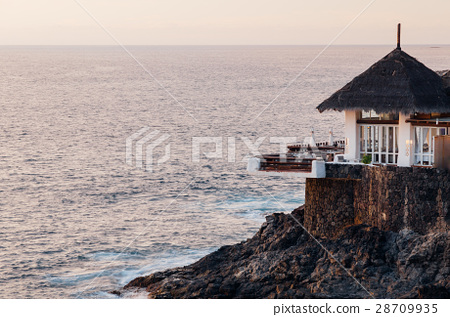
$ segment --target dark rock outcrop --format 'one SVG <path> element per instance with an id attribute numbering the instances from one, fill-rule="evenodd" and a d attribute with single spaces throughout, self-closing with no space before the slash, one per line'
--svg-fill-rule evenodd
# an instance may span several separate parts
<path id="1" fill-rule="evenodd" d="M 189 266 L 171 269 L 135 279 L 126 285 L 124 289 L 145 288 L 149 293 L 148 298 L 367 298 L 371 297 L 380 298 L 450 298 L 450 243 L 449 234 L 444 232 L 423 235 L 410 231 L 404 230 L 398 233 L 382 231 L 374 227 L 360 225 L 348 227 L 335 239 L 314 239 L 303 228 L 303 208 L 301 207 L 288 214 L 278 213 L 268 216 L 261 228 L 253 238 L 232 246 L 225 246 Z"/>

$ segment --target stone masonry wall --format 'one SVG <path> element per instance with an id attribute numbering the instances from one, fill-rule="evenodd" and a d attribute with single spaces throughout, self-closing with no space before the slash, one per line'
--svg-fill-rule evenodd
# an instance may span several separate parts
<path id="1" fill-rule="evenodd" d="M 307 179 L 306 184 L 305 211 L 305 227 L 318 236 L 336 236 L 345 225 L 365 223 L 383 230 L 399 231 L 403 229 L 410 229 L 422 234 L 432 231 L 450 231 L 450 171 L 429 168 L 333 164 L 326 164 L 327 178 L 323 179 Z"/>
<path id="2" fill-rule="evenodd" d="M 317 179 L 307 179 L 306 186 L 306 190 L 304 220 L 305 228 L 315 236 L 333 237 L 339 234 L 342 229 L 355 223 L 354 200 L 355 184 L 359 181 L 348 179 L 315 178 Z"/>
<path id="3" fill-rule="evenodd" d="M 384 230 L 399 231 L 403 229 L 410 229 L 423 234 L 432 231 L 445 231 L 449 230 L 448 222 L 450 222 L 450 181 L 448 172 L 440 169 L 411 167 L 383 166 L 385 167 L 368 167 L 363 169 L 360 185 L 355 190 L 354 207 L 356 211 L 356 223 L 366 223 Z"/>
<path id="4" fill-rule="evenodd" d="M 328 163 L 324 166 L 326 166 L 326 177 L 329 178 L 343 178 L 348 179 L 346 178 L 355 179 L 361 179 L 362 175 L 362 170 L 367 166 L 363 164 L 342 164 L 338 163 L 332 164 Z"/>

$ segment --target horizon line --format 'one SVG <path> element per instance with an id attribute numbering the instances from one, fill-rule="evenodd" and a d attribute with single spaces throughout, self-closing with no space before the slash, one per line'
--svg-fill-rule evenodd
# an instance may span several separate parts
<path id="1" fill-rule="evenodd" d="M 327 44 L 124 44 L 124 46 L 218 46 L 216 47 L 225 46 L 289 46 L 323 46 Z M 119 45 L 115 44 L 0 44 L 0 47 L 23 46 L 33 46 L 37 47 L 41 46 L 68 46 L 66 47 L 75 46 L 86 46 L 109 47 L 115 47 Z M 391 46 L 395 47 L 395 44 L 336 44 L 332 47 L 353 46 Z M 438 48 L 442 46 L 450 46 L 450 43 L 446 44 L 437 44 L 433 43 L 427 44 L 404 44 L 403 42 L 402 47 L 415 46 L 428 46 L 432 48 Z"/>

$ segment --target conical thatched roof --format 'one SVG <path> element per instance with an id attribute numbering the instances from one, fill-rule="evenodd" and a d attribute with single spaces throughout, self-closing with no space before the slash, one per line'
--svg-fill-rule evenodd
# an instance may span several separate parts
<path id="1" fill-rule="evenodd" d="M 400 49 L 395 49 L 345 86 L 319 105 L 317 109 L 321 112 L 328 109 L 341 111 L 346 110 L 373 110 L 379 113 L 401 113 L 408 114 L 416 112 L 427 113 L 435 112 L 442 113 L 450 113 L 450 98 L 445 92 L 442 78 L 436 73 Z"/>
<path id="2" fill-rule="evenodd" d="M 442 78 L 444 86 L 444 88 L 448 96 L 449 95 L 450 97 L 450 70 L 447 70 L 443 71 L 439 71 L 437 72 Z"/>

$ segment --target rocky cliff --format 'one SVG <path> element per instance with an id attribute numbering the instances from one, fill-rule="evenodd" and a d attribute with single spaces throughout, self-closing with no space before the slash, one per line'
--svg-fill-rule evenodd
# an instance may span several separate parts
<path id="1" fill-rule="evenodd" d="M 149 292 L 148 298 L 370 298 L 450 298 L 450 241 L 448 232 L 432 233 L 424 235 L 405 230 L 398 233 L 384 231 L 364 225 L 350 226 L 334 239 L 313 239 L 302 227 L 304 210 L 301 206 L 290 214 L 277 213 L 267 217 L 265 222 L 254 237 L 238 244 L 230 246 L 225 246 L 189 266 L 171 269 L 135 279 L 126 285 L 125 289 L 144 288 Z"/>

